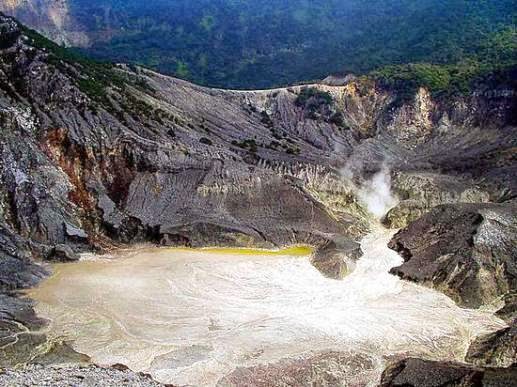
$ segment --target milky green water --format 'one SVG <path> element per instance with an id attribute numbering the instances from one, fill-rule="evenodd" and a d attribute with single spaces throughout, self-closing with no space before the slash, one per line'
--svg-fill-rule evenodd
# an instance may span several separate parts
<path id="1" fill-rule="evenodd" d="M 181 385 L 210 386 L 237 367 L 248 366 L 329 350 L 367 354 L 373 364 L 350 371 L 348 385 L 375 385 L 383 368 L 383 355 L 406 354 L 444 359 L 461 359 L 469 343 L 476 335 L 500 328 L 505 324 L 488 312 L 462 309 L 441 293 L 403 281 L 387 273 L 390 268 L 401 263 L 401 258 L 386 247 L 392 232 L 377 230 L 362 241 L 363 255 L 352 273 L 341 282 L 323 277 L 309 262 L 310 249 L 302 248 L 277 252 L 224 249 L 142 249 L 107 258 L 101 257 L 72 264 L 56 265 L 54 275 L 30 292 L 30 296 L 38 301 L 37 312 L 52 321 L 48 331 L 51 336 L 72 340 L 75 349 L 92 357 L 100 365 L 122 363 L 137 371 L 148 372 L 159 381 Z"/>

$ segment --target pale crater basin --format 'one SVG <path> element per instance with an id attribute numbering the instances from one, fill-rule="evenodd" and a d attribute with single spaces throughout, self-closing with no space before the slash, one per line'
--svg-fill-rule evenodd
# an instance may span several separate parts
<path id="1" fill-rule="evenodd" d="M 341 281 L 324 278 L 310 263 L 307 248 L 275 252 L 219 249 L 201 250 L 159 248 L 145 249 L 55 266 L 54 275 L 28 294 L 37 301 L 37 313 L 50 320 L 49 337 L 71 340 L 75 349 L 90 356 L 99 365 L 125 364 L 135 371 L 148 372 L 158 381 L 180 385 L 211 386 L 237 367 L 245 367 L 332 350 L 366 354 L 376 366 L 359 383 L 350 375 L 350 385 L 376 384 L 382 370 L 384 355 L 405 354 L 440 359 L 461 360 L 470 341 L 477 335 L 503 327 L 504 323 L 488 311 L 462 309 L 441 293 L 403 281 L 388 273 L 390 268 L 403 262 L 399 255 L 385 247 L 393 232 L 379 229 L 361 241 L 364 254 L 351 274 Z"/>

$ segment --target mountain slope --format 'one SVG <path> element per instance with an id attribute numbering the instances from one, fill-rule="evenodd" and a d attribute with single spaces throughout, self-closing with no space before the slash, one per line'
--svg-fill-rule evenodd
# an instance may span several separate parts
<path id="1" fill-rule="evenodd" d="M 22 21 L 59 42 L 84 47 L 87 53 L 98 58 L 141 64 L 160 71 L 211 86 L 231 88 L 263 88 L 322 78 L 331 73 L 364 73 L 388 65 L 410 63 L 452 64 L 476 61 L 497 66 L 503 62 L 486 48 L 498 46 L 502 50 L 513 46 L 511 61 L 515 62 L 515 6 L 512 0 L 487 1 L 441 0 L 410 1 L 406 0 L 375 1 L 339 0 L 325 1 L 281 0 L 238 1 L 228 0 L 167 1 L 69 0 L 54 1 L 42 0 L 26 0 L 4 5 L 2 10 L 16 16 Z"/>

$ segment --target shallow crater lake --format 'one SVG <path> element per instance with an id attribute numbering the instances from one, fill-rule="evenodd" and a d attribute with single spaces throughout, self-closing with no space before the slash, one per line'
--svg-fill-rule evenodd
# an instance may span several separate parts
<path id="1" fill-rule="evenodd" d="M 385 356 L 402 354 L 460 361 L 470 341 L 477 335 L 503 327 L 504 323 L 487 311 L 462 309 L 446 296 L 433 290 L 403 281 L 388 273 L 390 268 L 403 262 L 399 255 L 385 247 L 393 232 L 379 229 L 362 240 L 364 254 L 351 274 L 341 281 L 324 278 L 309 262 L 311 250 L 305 246 L 282 250 L 145 248 L 85 259 L 77 263 L 53 265 L 54 274 L 27 295 L 37 301 L 37 314 L 50 320 L 48 334 L 50 338 L 69 340 L 77 351 L 88 355 L 99 365 L 125 364 L 135 371 L 146 371 L 159 381 L 179 385 L 212 386 L 238 367 L 247 367 L 307 356 L 330 350 L 358 354 L 369 361 L 350 370 L 346 383 L 353 385 L 375 385 L 382 372 Z"/>

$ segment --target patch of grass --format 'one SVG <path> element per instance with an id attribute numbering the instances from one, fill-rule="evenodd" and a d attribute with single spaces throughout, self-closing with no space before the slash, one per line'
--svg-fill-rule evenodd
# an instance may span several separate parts
<path id="1" fill-rule="evenodd" d="M 232 145 L 237 146 L 241 148 L 246 149 L 250 152 L 252 153 L 256 153 L 258 149 L 258 145 L 254 139 L 247 139 L 240 142 L 239 142 L 235 140 L 232 141 Z"/>
<path id="2" fill-rule="evenodd" d="M 305 117 L 315 121 L 321 116 L 327 117 L 330 113 L 331 107 L 333 104 L 333 99 L 330 93 L 319 90 L 314 87 L 306 87 L 301 89 L 301 90 L 295 101 L 295 105 L 304 109 L 305 113 Z"/>
<path id="3" fill-rule="evenodd" d="M 314 87 L 305 87 L 301 89 L 301 90 L 295 101 L 295 104 L 300 107 L 304 107 L 310 110 L 316 110 L 319 106 L 326 105 L 331 105 L 333 101 L 332 96 L 327 92 L 321 91 Z"/>
<path id="4" fill-rule="evenodd" d="M 93 60 L 86 57 L 74 50 L 59 45 L 46 38 L 37 32 L 20 24 L 21 31 L 29 40 L 30 45 L 47 53 L 47 62 L 66 73 L 70 74 L 71 78 L 79 89 L 93 100 L 98 102 L 109 103 L 107 96 L 107 87 L 115 87 L 124 90 L 127 85 L 131 85 L 145 92 L 153 91 L 152 87 L 143 78 L 136 75 L 132 76 L 121 71 L 112 63 Z M 80 78 L 70 72 L 70 66 L 78 68 L 81 74 Z"/>
<path id="5" fill-rule="evenodd" d="M 213 146 L 213 142 L 209 139 L 205 137 L 201 137 L 199 140 L 200 143 L 211 146 L 212 144 Z"/>

